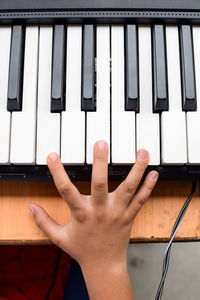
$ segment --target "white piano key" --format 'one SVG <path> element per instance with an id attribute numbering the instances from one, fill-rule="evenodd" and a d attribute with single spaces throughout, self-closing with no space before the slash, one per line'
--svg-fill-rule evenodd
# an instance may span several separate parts
<path id="1" fill-rule="evenodd" d="M 66 78 L 66 106 L 65 110 L 61 115 L 61 159 L 62 163 L 67 164 L 84 164 L 85 160 L 85 112 L 81 110 L 81 73 L 82 51 L 82 26 L 73 26 L 69 25 L 67 29 L 67 64 L 66 68 L 67 73 Z"/>
<path id="2" fill-rule="evenodd" d="M 10 53 L 11 31 L 11 27 L 1 27 L 0 30 L 0 39 L 2 42 L 0 48 L 0 103 L 0 139 L 1 143 L 0 152 L 0 164 L 8 164 L 9 162 L 9 157 L 10 137 L 10 129 L 11 117 L 11 113 L 7 111 L 7 91 L 8 83 L 9 63 Z"/>
<path id="3" fill-rule="evenodd" d="M 196 133 L 198 132 L 197 131 L 200 127 L 200 83 L 199 85 L 200 79 L 200 67 L 199 69 L 200 63 L 200 26 L 193 26 L 193 39 L 194 59 L 195 71 L 196 83 L 197 107 L 197 111 L 195 112 L 188 112 L 186 113 L 187 121 L 187 126 L 188 158 L 188 163 L 192 164 L 200 164 L 200 135 Z"/>
<path id="4" fill-rule="evenodd" d="M 52 26 L 40 26 L 39 51 L 38 89 L 38 100 L 37 123 L 37 142 L 36 159 L 36 163 L 40 165 L 46 164 L 46 158 L 50 152 L 55 152 L 60 154 L 60 113 L 50 113 L 51 89 L 51 76 L 52 54 Z"/>
<path id="5" fill-rule="evenodd" d="M 188 163 L 193 164 L 200 164 L 200 137 L 198 133 L 198 129 L 200 128 L 200 112 L 198 111 L 196 112 L 188 112 L 186 113 L 187 119 L 187 139 L 188 145 L 187 143 L 188 151 Z"/>
<path id="6" fill-rule="evenodd" d="M 197 112 L 200 112 L 200 83 L 199 85 L 200 79 L 200 67 L 199 69 L 200 63 L 200 26 L 193 26 L 193 43 L 194 59 L 195 69 L 196 85 L 197 103 Z"/>
<path id="7" fill-rule="evenodd" d="M 140 112 L 136 115 L 137 145 L 137 150 L 142 148 L 148 150 L 149 154 L 149 165 L 160 165 L 160 134 L 159 113 L 153 113 L 152 87 L 152 64 L 151 27 L 149 26 L 139 26 L 138 30 L 139 50 L 139 78 L 140 100 Z"/>
<path id="8" fill-rule="evenodd" d="M 86 152 L 87 156 L 86 161 L 88 164 L 92 164 L 93 160 L 93 149 L 94 143 L 98 140 L 106 140 L 109 146 L 108 163 L 110 162 L 110 26 L 97 26 L 96 38 L 97 38 L 96 44 L 97 58 L 97 70 L 96 97 L 96 101 L 97 105 L 96 108 L 96 112 L 87 112 L 87 139 Z"/>
<path id="9" fill-rule="evenodd" d="M 141 149 L 145 149 L 148 150 L 149 154 L 149 165 L 159 165 L 160 163 L 160 139 L 159 118 L 159 114 L 142 113 L 138 113 L 136 116 L 137 140 L 137 150 Z"/>
<path id="10" fill-rule="evenodd" d="M 168 81 L 169 111 L 182 111 L 181 85 L 180 64 L 179 42 L 179 37 L 178 26 L 166 26 L 166 49 L 167 59 L 168 77 Z"/>
<path id="11" fill-rule="evenodd" d="M 182 130 L 186 128 L 185 117 L 185 113 L 179 112 L 163 112 L 162 115 L 162 124 L 161 128 L 162 144 L 162 154 L 163 164 L 181 164 L 186 163 L 187 159 L 186 142 L 186 130 Z"/>
<path id="12" fill-rule="evenodd" d="M 182 111 L 181 87 L 180 68 L 179 41 L 178 28 L 177 26 L 166 26 L 166 35 L 167 57 L 168 79 L 169 112 L 162 112 L 161 117 L 161 137 L 162 143 L 161 147 L 162 153 L 162 164 L 183 164 L 187 162 L 187 152 L 186 129 L 186 119 L 185 112 Z"/>
<path id="13" fill-rule="evenodd" d="M 37 83 L 38 61 L 38 26 L 27 26 L 26 31 L 25 46 L 24 71 L 23 90 L 22 107 L 22 111 L 18 112 L 13 112 L 12 115 L 11 140 L 10 158 L 10 162 L 16 164 L 31 164 L 35 163 L 36 134 L 36 116 L 37 94 Z"/>
<path id="14" fill-rule="evenodd" d="M 112 71 L 112 77 L 111 81 L 112 89 L 112 148 L 111 159 L 113 164 L 131 164 L 135 162 L 135 111 L 125 111 L 124 80 L 125 80 L 124 75 L 124 27 L 120 25 L 113 25 L 111 28 L 111 49 Z"/>
<path id="15" fill-rule="evenodd" d="M 139 78 L 140 100 L 140 112 L 142 113 L 146 113 L 148 114 L 153 112 L 152 91 L 152 56 L 151 35 L 151 27 L 149 26 L 145 26 L 139 25 L 138 29 L 138 33 L 139 63 Z"/>

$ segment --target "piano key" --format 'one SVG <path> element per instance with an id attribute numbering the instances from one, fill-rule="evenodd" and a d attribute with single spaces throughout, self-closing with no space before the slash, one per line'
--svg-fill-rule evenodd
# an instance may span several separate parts
<path id="1" fill-rule="evenodd" d="M 10 58 L 9 74 L 8 89 L 8 100 L 7 107 L 8 111 L 20 111 L 22 107 L 22 90 L 23 72 L 23 68 L 24 46 L 24 28 L 20 25 L 14 25 L 12 29 L 11 47 Z"/>
<path id="2" fill-rule="evenodd" d="M 65 77 L 64 79 L 65 73 L 65 30 L 64 25 L 55 25 L 54 28 L 53 47 L 52 68 L 52 79 L 51 100 L 51 112 L 60 112 L 64 110 L 64 85 Z"/>
<path id="3" fill-rule="evenodd" d="M 112 71 L 111 85 L 112 101 L 112 122 L 111 126 L 112 134 L 112 141 L 111 160 L 113 164 L 131 164 L 135 162 L 135 111 L 124 111 L 124 105 L 125 99 L 124 92 L 125 88 L 124 83 L 125 79 L 124 64 L 124 27 L 120 25 L 113 25 L 111 28 L 111 49 Z"/>
<path id="4" fill-rule="evenodd" d="M 197 129 L 200 128 L 200 86 L 198 83 L 196 87 L 197 111 L 189 112 L 186 113 L 187 119 L 187 136 L 188 158 L 188 163 L 193 164 L 199 164 L 200 162 L 200 135 L 198 134 L 197 133 Z M 198 26 L 193 26 L 193 34 L 194 56 L 194 60 L 195 74 L 196 82 L 199 83 L 200 81 L 200 67 L 199 69 L 200 63 L 200 27 Z"/>
<path id="5" fill-rule="evenodd" d="M 26 30 L 25 43 L 24 73 L 23 88 L 23 110 L 20 112 L 12 112 L 11 140 L 10 157 L 10 162 L 16 164 L 31 164 L 35 163 L 36 134 L 36 116 L 37 94 L 37 86 L 38 52 L 38 26 L 27 26 Z"/>
<path id="6" fill-rule="evenodd" d="M 82 26 L 78 25 L 71 25 L 67 27 L 67 65 L 66 69 L 67 73 L 66 78 L 66 106 L 65 110 L 61 114 L 61 162 L 64 164 L 85 164 L 85 112 L 81 110 L 81 74 L 82 52 Z"/>
<path id="7" fill-rule="evenodd" d="M 149 165 L 160 165 L 160 134 L 159 113 L 153 113 L 152 92 L 152 55 L 151 51 L 152 47 L 151 42 L 151 26 L 143 26 L 139 25 L 138 30 L 139 54 L 139 78 L 140 100 L 140 112 L 136 116 L 136 124 L 137 150 L 143 148 L 149 151 L 149 155 L 150 157 L 149 161 Z"/>
<path id="8" fill-rule="evenodd" d="M 97 62 L 97 85 L 96 89 L 97 105 L 96 112 L 87 112 L 87 134 L 86 157 L 86 161 L 89 165 L 93 163 L 93 149 L 94 143 L 98 140 L 106 140 L 109 146 L 108 163 L 110 163 L 110 26 L 97 26 L 96 36 Z"/>
<path id="9" fill-rule="evenodd" d="M 167 57 L 168 79 L 169 112 L 162 112 L 161 117 L 161 136 L 162 164 L 183 164 L 187 162 L 187 153 L 186 130 L 186 121 L 185 112 L 182 111 L 181 96 L 181 88 L 180 65 L 179 47 L 179 43 L 178 26 L 166 26 L 166 41 Z"/>
<path id="10" fill-rule="evenodd" d="M 138 55 L 137 34 L 137 30 L 136 25 L 128 25 L 127 24 L 125 33 L 126 49 L 126 96 L 125 109 L 128 110 L 133 110 L 137 112 L 138 112 L 139 108 L 138 81 Z"/>
<path id="11" fill-rule="evenodd" d="M 163 25 L 154 25 L 153 30 L 153 63 L 154 85 L 154 110 L 155 112 L 159 112 L 168 110 L 168 103 L 167 88 L 166 59 L 165 48 L 164 27 Z"/>
<path id="12" fill-rule="evenodd" d="M 93 111 L 95 110 L 94 95 L 94 65 L 95 59 L 94 55 L 95 55 L 94 33 L 94 25 L 84 25 L 83 30 L 83 60 L 82 65 L 83 63 L 82 72 L 82 98 L 81 109 L 87 111 Z"/>
<path id="13" fill-rule="evenodd" d="M 11 113 L 7 110 L 7 98 L 8 86 L 9 64 L 10 53 L 11 39 L 11 27 L 1 27 L 0 30 L 0 41 L 4 41 L 1 43 L 0 50 L 0 104 L 0 139 L 1 143 L 0 152 L 0 164 L 8 164 L 9 162 L 10 135 L 10 133 Z"/>
<path id="14" fill-rule="evenodd" d="M 182 92 L 183 110 L 188 111 L 195 111 L 196 109 L 196 94 L 194 66 L 193 53 L 192 34 L 190 25 L 182 25 L 180 28 L 180 44 L 181 54 L 182 86 Z"/>
<path id="15" fill-rule="evenodd" d="M 188 157 L 188 163 L 191 164 L 200 164 L 200 138 L 198 133 L 197 135 L 197 129 L 200 128 L 200 111 L 196 111 L 198 112 L 187 112 L 187 137 Z"/>
<path id="16" fill-rule="evenodd" d="M 162 116 L 161 130 L 162 144 L 162 163 L 165 164 L 183 164 L 187 162 L 187 155 L 186 130 L 186 121 L 185 114 L 182 112 L 172 112 L 168 113 L 163 111 Z"/>
<path id="17" fill-rule="evenodd" d="M 37 164 L 42 165 L 46 164 L 46 158 L 50 152 L 55 152 L 60 154 L 60 113 L 51 113 L 50 109 L 51 95 L 51 77 L 52 55 L 52 44 L 53 40 L 52 38 L 53 34 L 53 30 L 52 26 L 40 26 L 39 49 L 39 59 L 38 82 L 38 100 L 37 123 L 37 139 L 36 162 Z"/>

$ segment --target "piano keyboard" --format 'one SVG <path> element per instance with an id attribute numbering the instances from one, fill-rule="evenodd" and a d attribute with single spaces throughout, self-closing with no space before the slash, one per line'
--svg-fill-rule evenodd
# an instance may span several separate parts
<path id="1" fill-rule="evenodd" d="M 0 136 L 1 143 L 0 152 L 0 164 L 26 164 L 45 165 L 47 155 L 51 152 L 57 152 L 61 157 L 62 163 L 68 165 L 78 165 L 93 164 L 93 146 L 96 141 L 102 139 L 106 140 L 110 149 L 108 162 L 114 165 L 134 163 L 137 149 L 146 148 L 150 154 L 150 165 L 182 164 L 200 164 L 200 136 L 197 131 L 200 126 L 200 27 L 187 25 L 176 26 L 166 25 L 95 25 L 60 25 L 24 26 L 19 25 L 0 27 L 0 39 L 3 43 L 0 48 Z"/>

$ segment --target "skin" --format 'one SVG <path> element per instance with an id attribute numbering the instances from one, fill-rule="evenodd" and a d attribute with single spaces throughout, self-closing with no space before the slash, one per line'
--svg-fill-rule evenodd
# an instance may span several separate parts
<path id="1" fill-rule="evenodd" d="M 142 149 L 137 152 L 137 159 L 131 170 L 125 180 L 112 192 L 108 194 L 108 144 L 104 141 L 100 141 L 94 145 L 92 174 L 91 189 L 91 195 L 82 195 L 70 180 L 64 169 L 59 157 L 56 153 L 51 153 L 47 158 L 47 163 L 57 189 L 70 208 L 71 212 L 71 220 L 69 224 L 62 226 L 56 223 L 47 213 L 43 208 L 35 204 L 30 204 L 29 208 L 33 214 L 36 223 L 40 228 L 51 240 L 55 244 L 66 252 L 76 260 L 81 267 L 88 291 L 91 300 L 133 300 L 134 297 L 127 269 L 127 251 L 131 229 L 136 216 L 150 195 L 158 179 L 158 173 L 152 170 L 146 177 L 142 185 L 138 188 L 141 179 L 148 164 L 149 158 L 148 152 Z"/>

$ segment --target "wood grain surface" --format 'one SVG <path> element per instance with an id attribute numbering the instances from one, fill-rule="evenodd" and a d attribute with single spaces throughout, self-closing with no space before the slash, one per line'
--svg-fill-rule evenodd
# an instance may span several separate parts
<path id="1" fill-rule="evenodd" d="M 32 243 L 40 244 L 51 243 L 48 239 L 35 224 L 32 216 L 28 208 L 28 204 L 32 202 L 41 205 L 49 214 L 53 218 L 60 224 L 67 224 L 70 220 L 70 211 L 65 201 L 59 195 L 53 183 L 54 182 L 0 182 L 0 244 Z M 175 220 L 181 208 L 188 196 L 191 190 L 191 182 L 158 182 L 158 183 L 152 195 L 136 218 L 132 230 L 130 238 L 130 242 L 142 242 L 165 241 L 169 238 Z M 195 196 L 192 200 L 176 236 L 176 240 L 200 240 L 200 201 L 199 184 Z M 90 182 L 75 182 L 75 184 L 82 194 L 90 194 Z M 109 191 L 114 190 L 119 184 L 119 182 L 109 182 Z"/>

